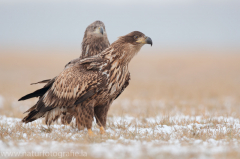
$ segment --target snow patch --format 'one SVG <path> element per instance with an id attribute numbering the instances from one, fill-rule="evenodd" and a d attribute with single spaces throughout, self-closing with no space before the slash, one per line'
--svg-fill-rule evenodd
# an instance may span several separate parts
<path id="1" fill-rule="evenodd" d="M 3 108 L 4 104 L 4 97 L 0 95 L 0 108 Z"/>
<path id="2" fill-rule="evenodd" d="M 198 116 L 189 116 L 179 115 L 167 117 L 163 116 L 158 116 L 154 118 L 146 118 L 142 119 L 129 116 L 117 117 L 108 117 L 108 125 L 106 130 L 108 139 L 100 141 L 100 139 L 85 143 L 87 131 L 80 131 L 70 126 L 54 124 L 49 128 L 42 123 L 42 120 L 37 120 L 29 124 L 23 124 L 19 118 L 13 118 L 4 116 L 0 116 L 1 131 L 5 133 L 3 137 L 6 140 L 0 140 L 0 152 L 5 151 L 25 152 L 32 151 L 40 152 L 41 151 L 60 151 L 64 152 L 71 151 L 80 152 L 85 151 L 90 156 L 97 158 L 126 158 L 156 158 L 160 157 L 164 154 L 170 154 L 175 156 L 189 154 L 201 154 L 205 158 L 218 153 L 230 152 L 232 149 L 237 151 L 240 146 L 240 142 L 237 136 L 229 136 L 232 138 L 227 140 L 225 138 L 221 139 L 217 138 L 218 134 L 225 134 L 235 130 L 240 135 L 240 121 L 238 118 L 218 116 L 209 118 Z M 204 134 L 206 131 L 211 136 L 205 139 L 199 138 L 194 138 L 192 134 Z M 99 133 L 99 129 L 94 122 L 93 126 L 93 130 L 96 134 Z M 219 121 L 219 123 L 213 128 L 212 120 Z M 14 137 L 11 136 L 16 129 L 15 128 L 20 126 L 21 128 L 19 131 L 15 132 Z M 28 129 L 34 129 L 34 133 L 29 133 L 23 130 Z M 40 138 L 42 142 L 34 142 L 35 137 Z M 169 122 L 162 124 L 160 123 L 167 118 Z M 60 143 L 59 139 L 64 138 Z"/>

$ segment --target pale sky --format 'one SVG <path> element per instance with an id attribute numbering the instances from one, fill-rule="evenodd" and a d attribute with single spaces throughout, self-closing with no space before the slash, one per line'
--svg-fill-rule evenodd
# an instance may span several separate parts
<path id="1" fill-rule="evenodd" d="M 154 4 L 154 5 L 158 4 L 162 5 L 171 4 L 176 4 L 181 5 L 188 4 L 207 3 L 217 4 L 224 3 L 236 3 L 239 1 L 237 0 L 34 0 L 34 3 L 56 3 L 69 2 L 86 3 L 86 2 L 94 4 L 104 4 L 122 5 L 131 4 Z M 13 4 L 26 3 L 33 2 L 33 0 L 0 0 L 0 3 L 5 4 Z"/>
<path id="2" fill-rule="evenodd" d="M 30 46 L 35 47 L 57 46 L 72 47 L 79 47 L 82 39 L 85 28 L 91 23 L 96 20 L 100 20 L 105 23 L 109 39 L 111 43 L 116 40 L 119 36 L 124 35 L 135 30 L 141 31 L 152 38 L 156 47 L 220 47 L 240 47 L 240 2 L 236 0 L 157 0 L 124 0 L 118 1 L 106 0 L 100 1 L 88 0 L 89 1 L 76 0 L 0 0 L 0 47 L 8 47 L 21 46 L 26 47 Z"/>

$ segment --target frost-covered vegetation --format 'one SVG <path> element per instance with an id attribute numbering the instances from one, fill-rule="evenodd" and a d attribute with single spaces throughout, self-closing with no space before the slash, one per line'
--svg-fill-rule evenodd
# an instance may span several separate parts
<path id="1" fill-rule="evenodd" d="M 98 127 L 94 121 L 93 130 L 98 136 L 89 138 L 86 130 L 80 131 L 76 128 L 74 123 L 63 125 L 55 123 L 48 128 L 41 119 L 28 124 L 22 124 L 21 120 L 24 116 L 23 112 L 35 103 L 37 99 L 21 102 L 17 102 L 18 98 L 42 86 L 38 85 L 31 86 L 30 83 L 53 77 L 59 73 L 66 62 L 74 57 L 78 56 L 78 51 L 75 55 L 65 52 L 57 56 L 50 53 L 46 56 L 37 53 L 33 54 L 24 53 L 20 54 L 12 54 L 7 52 L 0 59 L 0 96 L 0 155 L 7 157 L 9 155 L 24 158 L 28 157 L 47 158 L 70 158 L 74 157 L 91 158 L 138 158 L 142 159 L 149 158 L 232 158 L 236 159 L 240 158 L 240 63 L 240 56 L 236 54 L 168 54 L 140 53 L 129 67 L 132 76 L 130 85 L 111 107 L 108 116 L 106 134 L 100 135 Z M 52 64 L 51 58 L 58 62 Z"/>

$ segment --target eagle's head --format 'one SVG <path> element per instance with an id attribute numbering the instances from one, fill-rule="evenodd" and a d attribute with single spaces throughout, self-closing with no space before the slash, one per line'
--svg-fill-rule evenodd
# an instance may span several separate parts
<path id="1" fill-rule="evenodd" d="M 128 64 L 134 56 L 135 55 L 139 52 L 141 48 L 144 44 L 148 44 L 152 45 L 152 41 L 151 38 L 146 36 L 142 33 L 138 31 L 134 31 L 124 36 L 118 37 L 120 38 L 113 43 L 111 45 L 108 49 L 106 49 L 104 54 L 106 54 L 105 58 L 106 57 L 111 61 L 117 60 L 117 61 L 121 63 Z"/>
<path id="2" fill-rule="evenodd" d="M 96 21 L 91 24 L 86 28 L 84 37 L 91 36 L 93 39 L 93 37 L 98 38 L 100 38 L 107 37 L 107 33 L 106 32 L 104 23 L 102 21 L 98 21 L 98 20 Z"/>
<path id="3" fill-rule="evenodd" d="M 96 55 L 101 52 L 105 49 L 110 45 L 107 35 L 104 23 L 100 21 L 95 21 L 86 28 L 84 36 L 82 42 L 82 53 L 80 57 L 80 58 L 84 58 Z"/>
<path id="4" fill-rule="evenodd" d="M 146 36 L 142 33 L 138 31 L 134 31 L 124 36 L 120 37 L 120 38 L 122 42 L 130 44 L 136 47 L 141 46 L 143 46 L 145 44 L 150 44 L 152 47 L 152 42 L 151 38 Z"/>

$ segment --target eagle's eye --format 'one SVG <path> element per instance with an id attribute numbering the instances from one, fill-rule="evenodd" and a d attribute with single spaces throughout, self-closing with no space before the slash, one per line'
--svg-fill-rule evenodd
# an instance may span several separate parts
<path id="1" fill-rule="evenodd" d="M 137 34 L 136 36 L 135 34 L 134 39 L 137 40 L 138 38 Z"/>

